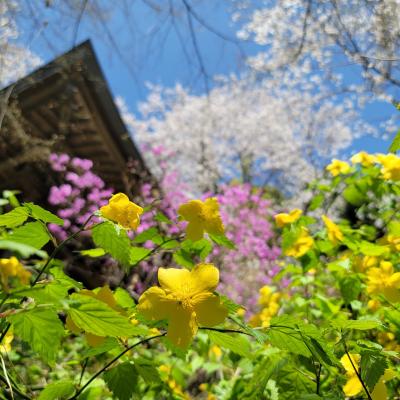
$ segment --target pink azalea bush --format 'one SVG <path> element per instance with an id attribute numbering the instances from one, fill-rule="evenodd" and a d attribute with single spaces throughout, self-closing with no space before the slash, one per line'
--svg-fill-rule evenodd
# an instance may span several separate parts
<path id="1" fill-rule="evenodd" d="M 53 153 L 50 157 L 50 167 L 59 174 L 62 184 L 50 188 L 48 199 L 49 204 L 56 208 L 57 215 L 65 221 L 62 227 L 52 224 L 48 227 L 54 235 L 60 240 L 64 240 L 70 233 L 77 231 L 82 224 L 88 219 L 90 215 L 100 207 L 106 204 L 109 198 L 112 194 L 113 190 L 105 187 L 104 181 L 92 171 L 93 163 L 91 160 L 83 159 L 75 157 L 71 158 L 66 154 L 60 154 L 58 155 Z M 96 222 L 94 217 L 93 222 Z"/>

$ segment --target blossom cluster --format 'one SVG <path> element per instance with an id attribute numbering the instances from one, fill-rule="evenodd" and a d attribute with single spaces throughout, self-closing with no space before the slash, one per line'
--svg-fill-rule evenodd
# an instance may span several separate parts
<path id="1" fill-rule="evenodd" d="M 48 197 L 48 203 L 57 209 L 56 214 L 65 221 L 62 227 L 50 223 L 49 228 L 54 235 L 60 240 L 64 240 L 70 233 L 76 232 L 83 223 L 97 210 L 102 206 L 106 205 L 113 190 L 106 187 L 104 181 L 92 171 L 93 163 L 91 160 L 83 159 L 76 157 L 72 158 L 66 154 L 56 154 L 52 153 L 50 157 L 50 165 L 53 170 L 59 173 L 60 179 L 62 183 L 51 187 Z"/>

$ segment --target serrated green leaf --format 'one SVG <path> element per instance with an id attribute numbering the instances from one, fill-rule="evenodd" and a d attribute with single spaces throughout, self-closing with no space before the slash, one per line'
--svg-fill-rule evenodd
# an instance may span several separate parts
<path id="1" fill-rule="evenodd" d="M 134 360 L 134 365 L 138 373 L 143 379 L 145 382 L 149 384 L 156 383 L 156 384 L 161 382 L 161 379 L 158 371 L 150 360 L 147 360 L 143 358 L 139 358 Z"/>
<path id="2" fill-rule="evenodd" d="M 138 375 L 137 371 L 134 365 L 129 362 L 124 362 L 113 368 L 105 372 L 104 379 L 108 387 L 115 397 L 119 400 L 130 400 L 135 392 L 137 387 Z"/>
<path id="3" fill-rule="evenodd" d="M 368 330 L 376 328 L 382 325 L 382 323 L 378 320 L 374 319 L 370 319 L 348 320 L 344 320 L 338 319 L 332 321 L 332 326 L 339 329 L 345 329 L 364 330 Z"/>
<path id="4" fill-rule="evenodd" d="M 217 344 L 217 345 L 230 350 L 235 353 L 247 358 L 253 358 L 250 345 L 249 340 L 243 337 L 239 334 L 234 334 L 226 333 L 210 330 L 206 330 L 207 333 L 211 342 Z"/>
<path id="5" fill-rule="evenodd" d="M 51 223 L 62 226 L 65 222 L 60 218 L 54 214 L 47 210 L 35 204 L 31 203 L 24 203 L 23 205 L 30 211 L 30 215 L 34 218 L 43 222 L 47 223 Z"/>
<path id="6" fill-rule="evenodd" d="M 255 369 L 251 380 L 246 386 L 244 393 L 240 395 L 240 398 L 244 400 L 257 400 L 263 398 L 264 391 L 267 384 L 271 377 L 277 373 L 288 362 L 277 349 L 270 349 L 267 354 L 257 365 Z"/>
<path id="7" fill-rule="evenodd" d="M 47 385 L 45 389 L 39 394 L 38 400 L 66 400 L 75 393 L 75 389 L 73 381 L 67 380 L 69 381 L 54 382 Z"/>
<path id="8" fill-rule="evenodd" d="M 29 310 L 25 310 L 12 315 L 8 316 L 8 320 L 12 325 L 14 330 L 14 334 L 30 345 L 32 349 L 41 355 L 43 359 L 50 362 L 55 360 L 56 353 L 59 348 L 61 339 L 64 333 L 64 330 L 55 310 L 42 307 L 36 307 Z"/>
<path id="9" fill-rule="evenodd" d="M 96 246 L 104 249 L 108 253 L 115 259 L 120 262 L 124 266 L 130 266 L 130 241 L 125 231 L 116 227 L 113 223 L 109 222 L 105 222 L 100 224 L 93 227 L 92 232 L 92 238 Z"/>
<path id="10" fill-rule="evenodd" d="M 14 230 L 12 234 L 8 235 L 7 239 L 14 242 L 21 243 L 25 245 L 31 246 L 37 249 L 40 249 L 51 239 L 47 231 L 41 222 L 29 222 L 24 225 L 19 227 Z"/>
<path id="11" fill-rule="evenodd" d="M 128 318 L 123 316 L 111 308 L 106 304 L 96 299 L 88 296 L 75 293 L 70 296 L 72 301 L 69 308 L 68 313 L 76 325 L 84 331 L 100 336 L 111 336 L 115 337 L 128 336 L 136 335 L 136 329 L 130 322 Z"/>
<path id="12" fill-rule="evenodd" d="M 29 214 L 26 208 L 21 206 L 15 208 L 9 212 L 4 214 L 0 215 L 0 226 L 4 226 L 9 228 L 13 228 L 19 226 L 25 222 L 29 216 Z"/>
<path id="13" fill-rule="evenodd" d="M 94 258 L 100 257 L 105 255 L 106 253 L 104 249 L 102 248 L 96 248 L 92 249 L 84 250 L 80 251 L 80 254 L 84 256 L 88 256 Z"/>
<path id="14" fill-rule="evenodd" d="M 361 362 L 360 364 L 361 376 L 363 380 L 370 390 L 372 392 L 375 386 L 378 382 L 380 377 L 384 374 L 385 370 L 388 366 L 387 361 L 380 351 L 375 351 L 370 350 L 361 352 Z"/>

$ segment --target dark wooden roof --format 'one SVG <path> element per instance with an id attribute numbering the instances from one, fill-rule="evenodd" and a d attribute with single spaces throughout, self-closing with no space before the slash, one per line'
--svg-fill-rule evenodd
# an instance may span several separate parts
<path id="1" fill-rule="evenodd" d="M 14 189 L 23 190 L 30 199 L 42 198 L 47 194 L 49 183 L 49 169 L 47 161 L 50 152 L 66 152 L 73 156 L 94 160 L 94 169 L 108 185 L 118 190 L 127 190 L 127 162 L 133 161 L 144 175 L 148 175 L 147 169 L 120 116 L 98 62 L 90 41 L 86 41 L 12 85 L 1 91 L 1 114 L 5 114 L 0 133 L 0 189 Z"/>

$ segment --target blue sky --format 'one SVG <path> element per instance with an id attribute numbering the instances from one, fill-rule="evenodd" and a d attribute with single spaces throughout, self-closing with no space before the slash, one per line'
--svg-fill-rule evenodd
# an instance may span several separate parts
<path id="1" fill-rule="evenodd" d="M 198 93 L 204 93 L 204 81 L 199 71 L 199 65 L 188 30 L 188 21 L 184 13 L 176 19 L 176 25 L 170 24 L 163 14 L 158 14 L 141 1 L 132 1 L 132 7 L 112 13 L 112 18 L 106 21 L 105 25 L 97 19 L 98 31 L 94 30 L 92 22 L 85 13 L 76 32 L 76 24 L 72 24 L 66 19 L 65 26 L 59 23 L 55 26 L 54 22 L 59 21 L 52 12 L 45 8 L 40 9 L 40 20 L 48 20 L 48 24 L 39 29 L 42 34 L 32 35 L 39 30 L 31 19 L 19 21 L 25 35 L 22 40 L 31 43 L 31 49 L 42 57 L 46 62 L 68 50 L 75 44 L 87 39 L 91 40 L 114 97 L 120 95 L 125 99 L 130 110 L 136 113 L 140 102 L 145 100 L 148 93 L 146 82 L 168 86 L 173 86 L 178 82 Z M 225 75 L 239 72 L 244 62 L 240 52 L 248 56 L 257 53 L 260 48 L 254 44 L 241 42 L 240 49 L 229 41 L 223 40 L 200 25 L 196 20 L 192 19 L 198 47 L 206 70 L 210 77 L 220 74 Z M 195 8 L 197 15 L 205 20 L 211 27 L 229 38 L 235 39 L 237 28 L 231 21 L 229 2 L 210 0 Z M 350 153 L 360 150 L 366 150 L 372 152 L 386 152 L 388 147 L 388 142 L 377 138 L 366 137 L 354 141 Z M 376 123 L 388 118 L 394 110 L 388 105 L 373 104 L 364 111 L 364 117 L 369 121 Z M 353 79 L 353 71 L 349 71 L 345 78 L 349 80 Z M 213 81 L 209 80 L 210 87 Z"/>

